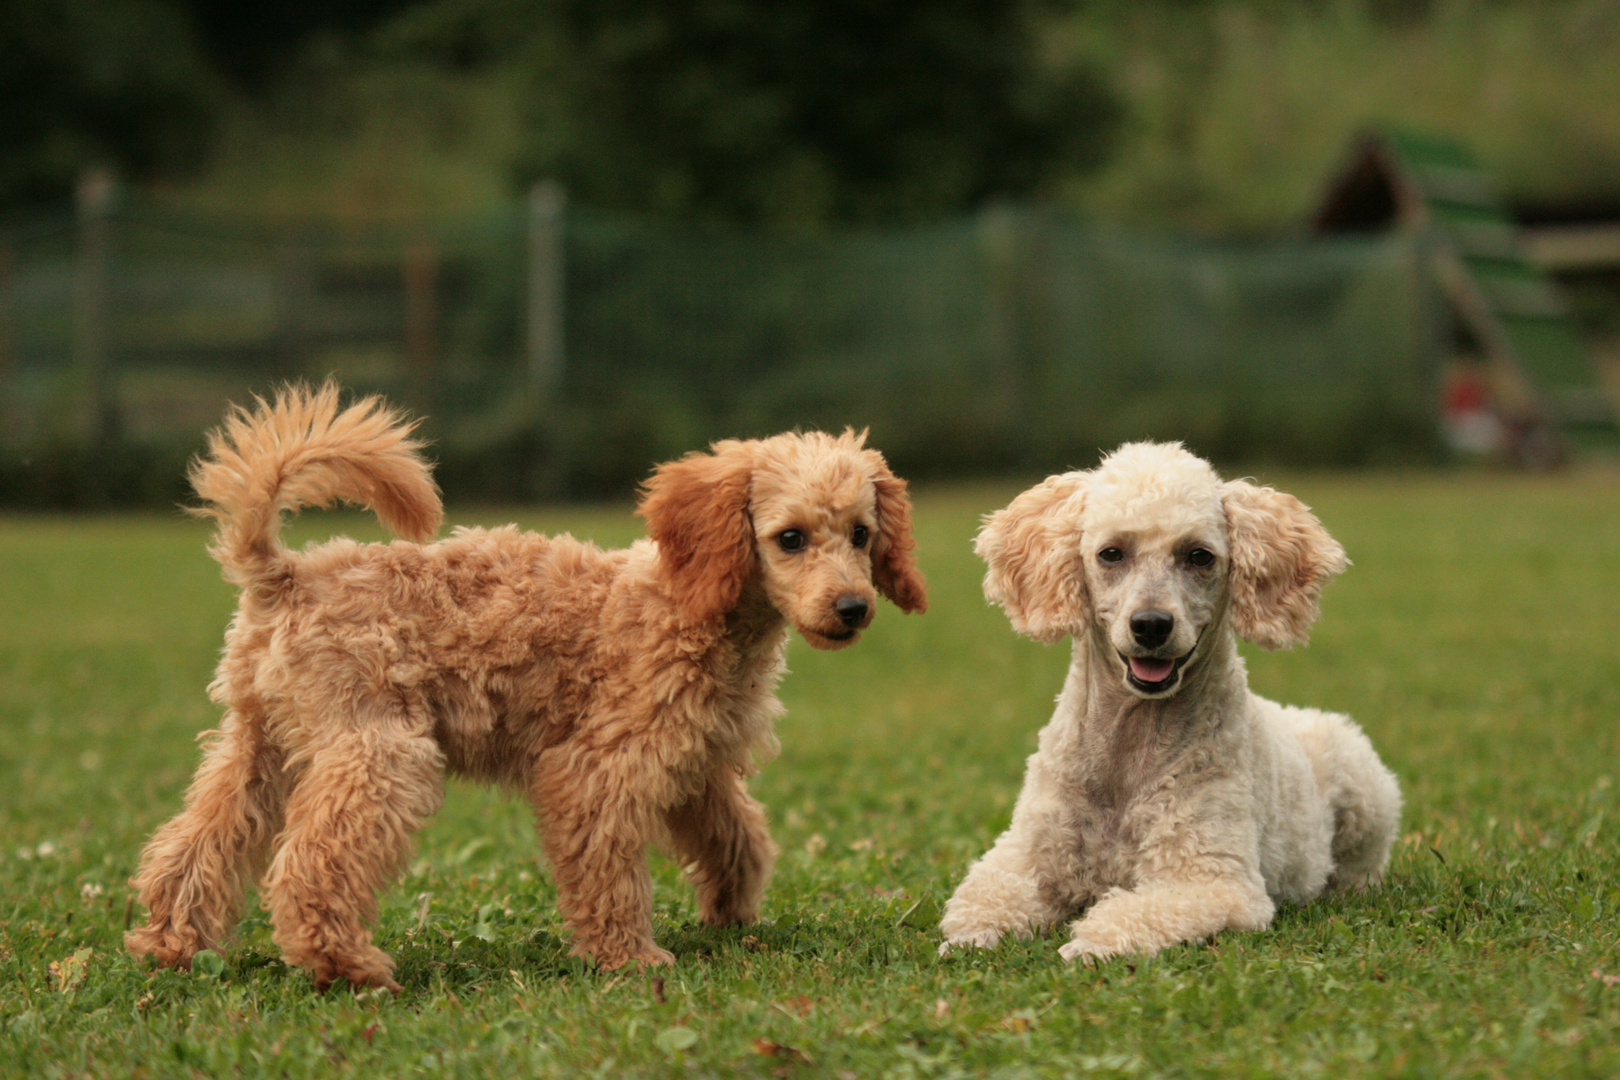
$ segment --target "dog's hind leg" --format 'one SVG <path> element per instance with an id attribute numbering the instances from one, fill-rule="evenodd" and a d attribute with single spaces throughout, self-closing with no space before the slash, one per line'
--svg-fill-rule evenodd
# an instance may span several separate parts
<path id="1" fill-rule="evenodd" d="M 196 952 L 215 947 L 239 917 L 245 885 L 262 867 L 271 840 L 281 825 L 285 782 L 280 752 L 265 741 L 259 719 L 234 710 L 226 715 L 220 731 L 207 733 L 204 758 L 187 793 L 185 810 L 159 829 L 143 850 L 139 872 L 131 882 L 150 914 L 146 925 L 125 934 L 125 945 L 132 954 L 153 956 L 161 965 L 188 968 Z"/>
<path id="2" fill-rule="evenodd" d="M 376 914 L 376 892 L 393 878 L 408 852 L 410 838 L 442 802 L 444 757 L 437 743 L 401 717 L 388 717 L 347 727 L 341 734 L 323 740 L 310 756 L 288 800 L 286 829 L 264 881 L 276 941 L 288 962 L 309 969 L 322 990 L 339 977 L 356 987 L 373 986 L 398 991 L 391 958 L 373 945 L 370 925 Z"/>
<path id="3" fill-rule="evenodd" d="M 728 767 L 711 776 L 703 790 L 665 815 L 676 856 L 687 869 L 697 894 L 701 918 L 707 924 L 721 926 L 757 921 L 764 889 L 772 870 L 777 850 L 769 834 L 764 808 L 748 794 L 742 778 Z"/>
<path id="4" fill-rule="evenodd" d="M 1402 799 L 1398 781 L 1377 755 L 1364 735 L 1356 728 L 1341 760 L 1345 768 L 1344 783 L 1330 794 L 1335 830 L 1332 844 L 1333 870 L 1328 886 L 1335 890 L 1370 887 L 1380 884 L 1399 828 Z"/>
<path id="5" fill-rule="evenodd" d="M 1364 732 L 1346 715 L 1311 710 L 1288 710 L 1332 817 L 1334 831 L 1331 843 L 1333 868 L 1328 887 L 1337 891 L 1380 884 L 1398 830 L 1402 801 L 1399 784 L 1393 773 L 1383 764 Z"/>

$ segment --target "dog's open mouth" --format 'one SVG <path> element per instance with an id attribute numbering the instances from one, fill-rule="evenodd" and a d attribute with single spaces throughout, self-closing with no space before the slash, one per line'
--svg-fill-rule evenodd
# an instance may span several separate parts
<path id="1" fill-rule="evenodd" d="M 1166 659 L 1120 655 L 1127 668 L 1127 680 L 1132 687 L 1143 693 L 1152 694 L 1161 693 L 1172 688 L 1178 680 L 1181 668 L 1193 653 L 1189 653 L 1177 658 Z"/>

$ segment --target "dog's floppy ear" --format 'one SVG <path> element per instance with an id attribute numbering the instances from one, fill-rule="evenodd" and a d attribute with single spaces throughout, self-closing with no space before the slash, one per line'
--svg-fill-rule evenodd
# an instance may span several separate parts
<path id="1" fill-rule="evenodd" d="M 1285 648 L 1304 642 L 1319 613 L 1318 602 L 1323 584 L 1350 565 L 1344 551 L 1303 503 L 1291 495 L 1243 481 L 1231 481 L 1223 486 L 1222 499 L 1229 532 L 1231 571 L 1231 615 L 1234 632 L 1265 649 Z"/>
<path id="2" fill-rule="evenodd" d="M 873 469 L 873 481 L 876 492 L 877 529 L 872 551 L 873 583 L 877 590 L 907 613 L 921 613 L 927 610 L 926 583 L 914 560 L 915 541 L 913 536 L 911 508 L 906 482 L 892 473 L 882 455 L 873 449 L 863 452 Z"/>
<path id="3" fill-rule="evenodd" d="M 988 517 L 976 540 L 975 552 L 989 564 L 983 586 L 986 598 L 1004 608 L 1015 630 L 1042 642 L 1053 642 L 1078 629 L 1087 617 L 1079 520 L 1089 473 L 1072 472 L 1051 477 L 1019 495 L 1005 508 Z"/>
<path id="4" fill-rule="evenodd" d="M 646 482 L 637 513 L 646 519 L 650 537 L 658 543 L 661 571 L 684 615 L 692 623 L 720 617 L 734 608 L 755 562 L 753 527 L 747 511 L 753 461 L 746 444 L 730 440 L 715 444 L 713 454 L 693 452 L 676 461 L 660 465 Z"/>

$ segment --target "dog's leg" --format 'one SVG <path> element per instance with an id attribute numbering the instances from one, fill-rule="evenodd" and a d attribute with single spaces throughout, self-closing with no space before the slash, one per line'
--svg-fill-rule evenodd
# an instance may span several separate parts
<path id="1" fill-rule="evenodd" d="M 728 768 L 710 777 L 704 790 L 665 816 L 677 858 L 686 866 L 697 894 L 701 918 L 707 924 L 720 926 L 753 922 L 758 918 L 764 889 L 778 852 L 769 834 L 764 808 L 748 794 L 742 778 Z"/>
<path id="2" fill-rule="evenodd" d="M 125 945 L 133 955 L 152 955 L 161 965 L 188 968 L 195 953 L 215 947 L 239 917 L 246 881 L 252 879 L 263 864 L 269 842 L 281 825 L 285 783 L 279 752 L 266 744 L 257 721 L 232 711 L 207 744 L 203 760 L 187 793 L 185 810 L 158 830 L 143 851 L 139 872 L 131 882 L 150 914 L 146 925 L 125 935 Z"/>
<path id="3" fill-rule="evenodd" d="M 1249 877 L 1225 875 L 1142 884 L 1133 889 L 1113 889 L 1071 925 L 1072 939 L 1059 950 L 1064 960 L 1089 962 L 1124 954 L 1152 955 L 1169 946 L 1211 937 L 1222 930 L 1261 930 L 1270 924 L 1275 906 L 1256 873 Z"/>
<path id="4" fill-rule="evenodd" d="M 948 902 L 940 926 L 945 939 L 940 948 L 941 956 L 958 946 L 993 948 L 1007 932 L 1027 939 L 1059 920 L 1075 908 L 1055 885 L 1059 877 L 1071 883 L 1071 891 L 1080 887 L 1081 875 L 1077 868 L 1065 865 L 1064 855 L 1078 854 L 1079 841 L 1065 821 L 1053 784 L 1032 765 L 1009 826 L 987 853 L 973 865 Z"/>
<path id="5" fill-rule="evenodd" d="M 603 970 L 613 970 L 633 961 L 646 965 L 673 964 L 674 955 L 658 946 L 652 935 L 651 879 L 646 860 L 646 846 L 656 832 L 661 807 L 670 805 L 669 778 L 649 749 L 637 746 L 620 748 L 616 753 L 582 754 L 565 760 L 559 755 L 531 781 L 530 796 L 536 809 L 542 843 L 552 868 L 560 909 L 573 939 L 573 955 L 593 957 Z"/>
<path id="6" fill-rule="evenodd" d="M 941 956 L 958 946 L 992 948 L 1008 933 L 1025 940 L 1061 919 L 1067 910 L 1055 903 L 1052 891 L 1043 887 L 1027 852 L 1004 836 L 974 865 L 948 901 L 939 927 L 945 939 L 939 950 Z"/>
<path id="7" fill-rule="evenodd" d="M 1341 890 L 1379 885 L 1399 828 L 1402 799 L 1398 780 L 1381 760 L 1367 737 L 1349 716 L 1310 709 L 1284 708 L 1282 712 L 1303 745 L 1332 824 L 1330 889 Z"/>
<path id="8" fill-rule="evenodd" d="M 410 837 L 442 803 L 444 757 L 436 742 L 403 724 L 385 721 L 353 727 L 321 744 L 311 757 L 288 801 L 286 830 L 264 881 L 276 942 L 289 963 L 309 968 L 321 990 L 341 976 L 353 985 L 383 987 L 398 993 L 391 958 L 373 945 L 370 924 L 376 913 L 376 892 L 394 876 L 407 853 Z"/>

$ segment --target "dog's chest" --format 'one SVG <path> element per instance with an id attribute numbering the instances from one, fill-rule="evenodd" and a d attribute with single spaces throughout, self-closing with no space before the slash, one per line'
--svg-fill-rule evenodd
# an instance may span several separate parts
<path id="1" fill-rule="evenodd" d="M 1070 804 L 1070 821 L 1063 840 L 1068 849 L 1067 858 L 1078 870 L 1073 879 L 1085 894 L 1073 899 L 1078 902 L 1087 902 L 1111 887 L 1134 887 L 1144 831 L 1143 810 L 1146 800 L 1140 791 L 1122 790 L 1108 783 L 1081 786 Z"/>
<path id="2" fill-rule="evenodd" d="M 1188 762 L 1186 733 L 1153 714 L 1118 716 L 1112 724 L 1098 724 L 1081 733 L 1064 787 L 1064 801 L 1068 826 L 1056 840 L 1067 848 L 1062 858 L 1074 868 L 1075 896 L 1066 898 L 1070 903 L 1087 903 L 1111 887 L 1135 887 L 1145 837 L 1152 831 L 1165 789 L 1177 783 Z"/>

